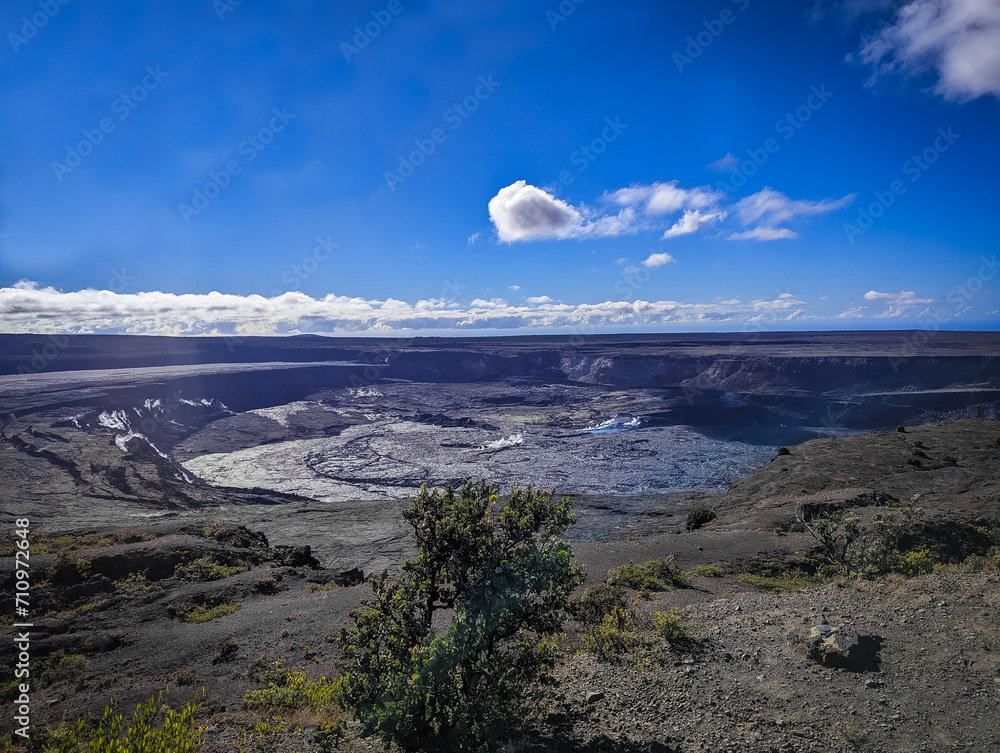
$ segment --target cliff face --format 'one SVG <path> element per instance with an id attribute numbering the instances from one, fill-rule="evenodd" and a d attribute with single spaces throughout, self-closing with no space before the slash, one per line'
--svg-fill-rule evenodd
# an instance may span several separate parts
<path id="1" fill-rule="evenodd" d="M 649 387 L 671 387 L 753 394 L 823 393 L 858 394 L 877 391 L 953 389 L 963 387 L 1000 387 L 1000 356 L 914 357 L 899 359 L 888 357 L 768 357 L 744 356 L 689 357 L 582 355 L 561 358 L 561 370 L 569 380 L 626 388 Z"/>

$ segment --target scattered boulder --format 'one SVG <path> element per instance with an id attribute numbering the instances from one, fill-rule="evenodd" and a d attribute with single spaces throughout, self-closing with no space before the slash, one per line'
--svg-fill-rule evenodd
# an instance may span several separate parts
<path id="1" fill-rule="evenodd" d="M 808 659 L 824 667 L 858 672 L 877 671 L 880 664 L 879 652 L 883 640 L 877 636 L 861 635 L 849 628 L 835 628 L 824 622 L 813 627 L 810 632 L 810 637 L 805 644 L 805 651 Z"/>
<path id="2" fill-rule="evenodd" d="M 309 545 L 296 546 L 280 545 L 273 548 L 273 561 L 278 564 L 293 567 L 298 567 L 302 566 L 317 570 L 320 566 L 319 561 L 313 556 Z"/>

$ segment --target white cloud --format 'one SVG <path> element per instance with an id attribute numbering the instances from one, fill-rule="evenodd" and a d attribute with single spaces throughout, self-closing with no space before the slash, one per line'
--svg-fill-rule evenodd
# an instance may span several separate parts
<path id="1" fill-rule="evenodd" d="M 899 8 L 892 23 L 864 37 L 859 53 L 860 60 L 872 67 L 871 85 L 888 75 L 897 73 L 910 76 L 932 71 L 938 75 L 934 90 L 946 99 L 964 101 L 987 95 L 1000 98 L 1000 4 L 995 0 L 914 0 Z"/>
<path id="2" fill-rule="evenodd" d="M 519 180 L 499 191 L 488 203 L 489 214 L 501 241 L 509 242 L 542 238 L 568 238 L 579 233 L 584 221 L 580 212 L 563 201 L 523 180 Z"/>
<path id="3" fill-rule="evenodd" d="M 647 185 L 634 185 L 624 189 L 620 189 L 609 195 L 610 200 L 621 206 L 635 207 L 641 206 L 646 214 L 655 215 L 671 214 L 686 209 L 704 209 L 718 204 L 724 196 L 721 192 L 716 191 L 707 186 L 686 189 L 679 186 L 678 180 Z"/>
<path id="4" fill-rule="evenodd" d="M 709 169 L 723 173 L 732 171 L 738 167 L 740 163 L 739 159 L 731 153 L 727 153 L 724 157 L 714 161 L 706 166 Z"/>
<path id="5" fill-rule="evenodd" d="M 490 217 L 501 241 L 509 242 L 542 239 L 562 239 L 586 236 L 616 236 L 635 231 L 635 210 L 627 207 L 615 215 L 596 216 L 588 210 L 582 210 L 572 206 L 544 190 L 520 180 L 500 190 L 488 205 Z"/>
<path id="6" fill-rule="evenodd" d="M 761 190 L 738 201 L 735 206 L 736 215 L 744 226 L 756 225 L 748 230 L 732 233 L 727 237 L 731 240 L 745 240 L 768 241 L 797 238 L 799 234 L 788 228 L 778 227 L 778 225 L 803 217 L 830 212 L 847 206 L 856 198 L 856 194 L 849 194 L 839 199 L 825 199 L 820 201 L 794 200 L 768 186 Z"/>
<path id="7" fill-rule="evenodd" d="M 649 268 L 653 268 L 677 261 L 668 253 L 653 253 L 642 262 L 643 265 Z"/>
<path id="8" fill-rule="evenodd" d="M 614 260 L 614 264 L 618 265 L 622 265 L 627 261 L 626 257 L 621 257 L 619 258 Z"/>
<path id="9" fill-rule="evenodd" d="M 712 211 L 704 212 L 696 210 L 687 210 L 679 220 L 677 221 L 663 234 L 662 239 L 666 239 L 691 234 L 696 232 L 704 225 L 723 219 L 726 215 L 726 211 Z"/>
<path id="10" fill-rule="evenodd" d="M 856 194 L 849 194 L 837 200 L 826 199 L 821 201 L 793 200 L 768 186 L 761 190 L 738 201 L 735 208 L 739 218 L 744 225 L 757 223 L 769 226 L 774 226 L 801 216 L 806 216 L 830 212 L 848 205 L 856 198 Z"/>
<path id="11" fill-rule="evenodd" d="M 914 291 L 901 291 L 898 293 L 886 293 L 873 290 L 869 290 L 864 296 L 865 300 L 872 301 L 884 301 L 887 305 L 898 306 L 912 306 L 928 304 L 933 302 L 933 299 L 919 298 Z"/>
<path id="12" fill-rule="evenodd" d="M 548 296 L 544 295 L 542 296 L 534 296 L 526 298 L 526 303 L 530 305 L 535 305 L 552 303 L 553 299 Z"/>
<path id="13" fill-rule="evenodd" d="M 592 237 L 614 237 L 664 227 L 669 215 L 683 213 L 663 231 L 662 239 L 669 239 L 697 233 L 707 225 L 725 220 L 731 212 L 723 206 L 725 195 L 706 186 L 684 189 L 676 180 L 645 185 L 634 185 L 602 196 L 606 202 L 621 207 L 616 214 L 601 214 L 584 206 L 575 207 L 522 180 L 501 189 L 489 203 L 489 213 L 501 242 Z M 757 226 L 740 232 L 732 232 L 728 237 L 735 240 L 769 240 L 798 237 L 796 232 L 778 225 L 798 218 L 837 210 L 851 203 L 856 194 L 820 201 L 794 200 L 771 188 L 766 188 L 733 204 L 736 215 L 744 227 Z"/>
<path id="14" fill-rule="evenodd" d="M 470 246 L 475 244 L 482 236 L 482 232 L 476 232 L 469 236 L 468 235 L 467 244 Z"/>
<path id="15" fill-rule="evenodd" d="M 737 232 L 731 233 L 728 237 L 729 240 L 742 240 L 771 241 L 783 239 L 793 239 L 798 237 L 798 233 L 786 228 L 759 227 L 746 231 Z"/>
<path id="16" fill-rule="evenodd" d="M 864 300 L 884 303 L 887 307 L 882 313 L 878 314 L 878 318 L 895 318 L 911 312 L 914 308 L 932 303 L 934 299 L 917 297 L 915 291 L 901 291 L 897 293 L 888 293 L 870 290 L 864 294 Z"/>
<path id="17" fill-rule="evenodd" d="M 861 306 L 848 309 L 842 312 L 838 316 L 839 319 L 858 319 L 863 318 L 867 315 L 863 312 L 867 311 L 867 307 Z"/>
<path id="18" fill-rule="evenodd" d="M 520 285 L 515 284 L 510 286 L 509 285 L 509 290 L 516 292 L 522 289 Z"/>
<path id="19" fill-rule="evenodd" d="M 725 322 L 736 324 L 759 319 L 763 311 L 785 311 L 794 316 L 803 303 L 786 293 L 773 300 L 756 300 L 744 303 L 737 299 L 702 303 L 667 301 L 610 301 L 576 304 L 557 303 L 543 295 L 530 300 L 537 302 L 515 305 L 501 298 L 475 299 L 467 307 L 440 299 L 426 299 L 413 303 L 392 299 L 383 301 L 333 295 L 316 298 L 294 291 L 270 299 L 257 295 L 242 296 L 218 293 L 180 295 L 160 292 L 121 294 L 105 290 L 60 291 L 30 283 L 0 289 L 0 316 L 7 332 L 47 334 L 64 333 L 118 333 L 160 335 L 257 335 L 346 332 L 383 335 L 395 332 L 543 329 L 573 329 L 585 326 L 621 328 L 698 325 Z"/>

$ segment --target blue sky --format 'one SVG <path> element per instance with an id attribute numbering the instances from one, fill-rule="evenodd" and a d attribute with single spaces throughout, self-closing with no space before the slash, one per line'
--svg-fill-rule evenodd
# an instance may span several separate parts
<path id="1" fill-rule="evenodd" d="M 1000 270 L 996 267 L 1000 161 L 1000 8 L 991 0 L 914 0 L 651 2 L 473 3 L 394 0 L 370 3 L 187 1 L 144 3 L 11 0 L 0 13 L 4 148 L 0 160 L 0 331 L 192 334 L 538 332 L 946 327 L 995 329 L 1000 321 Z"/>

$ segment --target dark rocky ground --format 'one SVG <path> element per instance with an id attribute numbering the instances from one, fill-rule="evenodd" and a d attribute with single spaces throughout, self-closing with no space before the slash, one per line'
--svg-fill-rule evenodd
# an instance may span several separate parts
<path id="1" fill-rule="evenodd" d="M 692 638 L 604 660 L 580 651 L 582 626 L 568 623 L 567 653 L 545 715 L 505 750 L 712 751 L 992 751 L 1000 749 L 1000 577 L 979 559 L 914 578 L 838 579 L 786 594 L 768 593 L 739 579 L 742 573 L 780 572 L 799 567 L 818 546 L 796 521 L 800 510 L 866 506 L 877 492 L 921 507 L 942 551 L 959 552 L 970 529 L 995 530 L 1000 510 L 1000 425 L 997 421 L 998 345 L 990 336 L 942 336 L 894 370 L 889 361 L 910 342 L 903 334 L 881 333 L 868 339 L 791 337 L 586 343 L 450 341 L 443 357 L 427 347 L 354 344 L 331 355 L 326 343 L 296 343 L 298 367 L 253 341 L 241 344 L 244 364 L 221 363 L 219 341 L 178 353 L 166 344 L 129 343 L 129 353 L 85 338 L 64 350 L 73 366 L 116 363 L 121 371 L 15 373 L 36 344 L 2 338 L 13 376 L 0 378 L 0 520 L 7 536 L 16 517 L 29 516 L 39 537 L 32 563 L 33 668 L 37 667 L 33 724 L 49 724 L 99 712 L 112 697 L 125 708 L 168 686 L 175 707 L 205 691 L 200 720 L 207 727 L 205 751 L 316 751 L 317 713 L 283 712 L 280 733 L 273 712 L 248 711 L 242 701 L 277 660 L 314 678 L 337 674 L 336 633 L 369 588 L 348 570 L 392 568 L 413 551 L 396 500 L 324 501 L 271 488 L 209 483 L 188 471 L 187 459 L 269 443 L 327 440 L 370 419 L 337 411 L 278 412 L 287 425 L 265 412 L 298 401 L 323 401 L 367 369 L 386 386 L 407 378 L 444 387 L 446 376 L 496 399 L 490 420 L 453 405 L 412 414 L 450 431 L 465 418 L 494 426 L 543 414 L 587 422 L 630 411 L 672 422 L 728 442 L 771 431 L 760 447 L 791 447 L 722 492 L 574 496 L 581 523 L 568 533 L 593 585 L 621 564 L 672 555 L 684 570 L 716 562 L 723 577 L 695 576 L 690 587 L 635 598 L 640 615 L 680 606 L 692 626 Z M 866 639 L 864 656 L 847 669 L 819 665 L 804 644 L 823 611 L 831 624 Z M 207 558 L 223 569 L 216 580 L 183 580 L 176 569 Z M 351 723 L 337 751 L 382 751 Z M 694 532 L 684 528 L 688 510 L 704 504 L 716 510 L 717 518 Z M 238 604 L 234 612 L 197 624 L 182 619 L 191 609 Z M 590 391 L 597 399 L 587 413 L 557 397 Z M 13 559 L 4 558 L 3 600 L 11 601 Z M 74 552 L 49 586 L 61 549 Z M 798 443 L 823 431 L 836 434 Z"/>
<path id="2" fill-rule="evenodd" d="M 1000 578 L 994 568 L 956 568 L 908 579 L 899 576 L 867 581 L 840 580 L 788 594 L 769 594 L 740 581 L 738 574 L 796 560 L 816 548 L 808 534 L 788 529 L 800 502 L 837 504 L 871 491 L 918 498 L 937 529 L 945 530 L 963 520 L 994 525 L 1000 504 L 1000 422 L 966 419 L 890 432 L 807 441 L 719 495 L 691 495 L 669 516 L 651 517 L 642 532 L 574 545 L 592 583 L 601 581 L 612 566 L 670 555 L 685 569 L 716 562 L 723 577 L 694 576 L 692 587 L 659 593 L 637 602 L 641 614 L 681 606 L 693 626 L 693 638 L 673 646 L 653 643 L 644 651 L 605 660 L 571 649 L 557 673 L 561 684 L 550 696 L 549 716 L 514 749 L 738 751 L 993 751 L 1000 745 L 1000 723 L 995 713 L 1000 691 Z M 156 538 L 125 543 L 137 535 L 76 550 L 74 556 L 91 560 L 89 577 L 76 584 L 39 590 L 32 607 L 49 615 L 37 622 L 32 647 L 35 662 L 56 664 L 35 699 L 37 723 L 99 712 L 110 697 L 130 705 L 169 685 L 172 703 L 187 701 L 204 686 L 208 751 L 228 751 L 243 738 L 250 750 L 313 750 L 314 719 L 286 714 L 304 731 L 243 734 L 262 718 L 243 709 L 243 694 L 257 686 L 252 678 L 254 659 L 280 660 L 317 678 L 336 674 L 336 632 L 368 588 L 350 584 L 350 577 L 309 562 L 303 550 L 275 550 L 248 530 L 160 521 L 146 527 Z M 823 613 L 832 625 L 863 635 L 876 649 L 856 666 L 834 669 L 809 658 L 803 643 Z M 177 564 L 208 556 L 239 568 L 238 573 L 212 582 L 186 582 L 173 575 Z M 190 625 L 176 617 L 191 605 L 240 602 L 237 612 L 203 623 Z M 697 531 L 685 531 L 686 508 L 708 502 L 719 516 Z M 350 724 L 341 751 L 381 750 Z M 150 590 L 142 595 L 123 592 L 122 579 L 144 571 Z M 917 441 L 931 458 L 947 455 L 956 463 L 907 464 Z M 51 554 L 35 557 L 35 578 L 56 559 Z M 308 588 L 337 578 L 348 585 L 314 593 Z M 569 646 L 580 646 L 577 627 L 569 623 Z M 65 656 L 83 657 L 67 668 Z"/>

